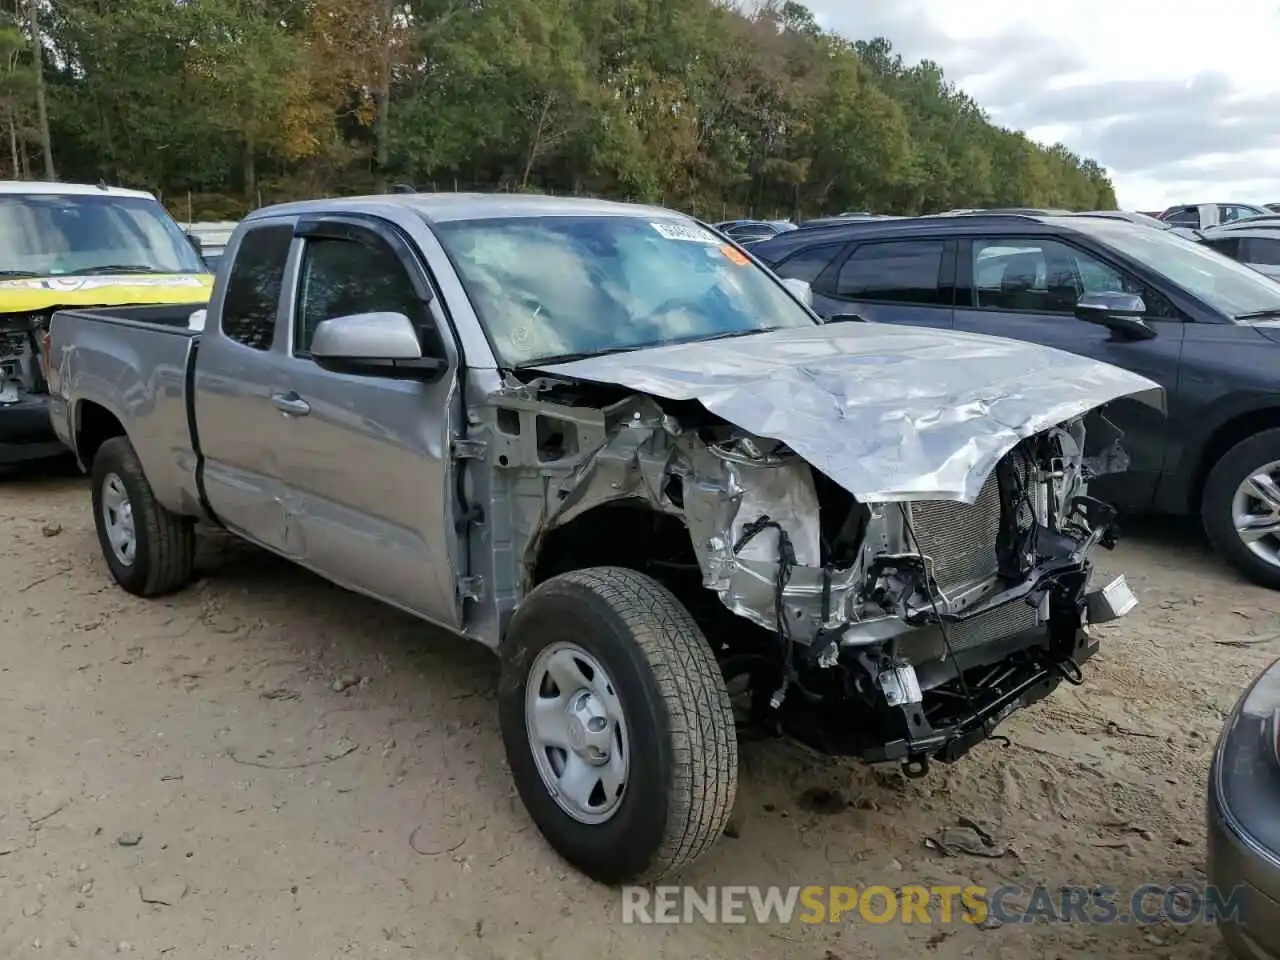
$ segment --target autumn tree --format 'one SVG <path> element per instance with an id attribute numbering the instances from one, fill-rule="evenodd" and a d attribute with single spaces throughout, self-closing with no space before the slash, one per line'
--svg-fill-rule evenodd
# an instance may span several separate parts
<path id="1" fill-rule="evenodd" d="M 601 195 L 657 202 L 712 218 L 744 214 L 801 217 L 855 208 L 910 214 L 960 207 L 1015 204 L 1081 208 L 1113 207 L 1115 194 L 1104 168 L 1062 146 L 1045 147 L 997 125 L 932 62 L 907 63 L 884 38 L 850 39 L 824 32 L 809 9 L 795 0 L 502 0 L 38 0 L 43 66 L 35 59 L 27 0 L 0 0 L 12 19 L 0 22 L 0 110 L 14 174 L 36 175 L 28 159 L 40 155 L 36 77 L 46 80 L 50 134 L 62 176 L 229 198 L 218 208 L 242 212 L 257 201 L 380 189 L 399 179 L 435 188 L 530 190 Z"/>

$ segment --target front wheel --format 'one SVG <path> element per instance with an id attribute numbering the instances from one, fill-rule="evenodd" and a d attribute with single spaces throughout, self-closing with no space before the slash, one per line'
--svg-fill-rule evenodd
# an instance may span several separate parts
<path id="1" fill-rule="evenodd" d="M 125 590 L 139 596 L 155 596 L 174 591 L 189 583 L 193 575 L 195 544 L 194 524 L 190 519 L 174 515 L 157 501 L 131 443 L 126 437 L 114 437 L 104 442 L 96 453 L 92 465 L 92 498 L 96 529 L 102 551 L 114 580 Z"/>
<path id="2" fill-rule="evenodd" d="M 1254 582 L 1273 589 L 1280 589 L 1280 429 L 1270 429 L 1243 440 L 1227 451 L 1212 468 L 1206 481 L 1202 499 L 1203 523 L 1210 541 L 1229 563 Z"/>
<path id="3" fill-rule="evenodd" d="M 598 567 L 566 573 L 542 583 L 521 603 L 504 637 L 499 702 L 502 735 L 516 787 L 535 824 L 554 849 L 591 878 L 609 884 L 655 880 L 686 867 L 706 851 L 723 831 L 734 806 L 737 778 L 737 743 L 728 695 L 710 647 L 689 613 L 667 589 L 643 574 L 624 568 Z"/>

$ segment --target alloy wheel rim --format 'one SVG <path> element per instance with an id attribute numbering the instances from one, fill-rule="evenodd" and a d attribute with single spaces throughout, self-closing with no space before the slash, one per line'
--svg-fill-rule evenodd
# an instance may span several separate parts
<path id="1" fill-rule="evenodd" d="M 1263 465 L 1254 470 L 1239 484 L 1232 499 L 1232 522 L 1237 535 L 1250 552 L 1271 566 L 1280 567 L 1280 459 Z"/>

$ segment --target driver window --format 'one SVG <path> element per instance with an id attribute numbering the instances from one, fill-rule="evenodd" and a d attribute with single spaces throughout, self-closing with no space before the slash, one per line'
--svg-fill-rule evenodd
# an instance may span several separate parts
<path id="1" fill-rule="evenodd" d="M 391 249 L 382 243 L 330 238 L 307 239 L 304 249 L 294 327 L 294 354 L 308 356 L 316 328 L 325 320 L 358 313 L 397 312 L 406 315 L 421 332 L 434 324 L 428 305 L 420 299 L 403 265 Z M 439 339 L 426 336 L 423 340 L 424 349 L 429 349 Z"/>
<path id="2" fill-rule="evenodd" d="M 1176 311 L 1162 295 L 1081 250 L 1052 239 L 1014 238 L 973 241 L 974 307 L 1015 312 L 1033 312 L 1072 314 L 1082 294 L 1101 292 L 1125 292 L 1140 295 L 1146 304 L 1148 316 L 1169 318 L 1176 317 Z"/>

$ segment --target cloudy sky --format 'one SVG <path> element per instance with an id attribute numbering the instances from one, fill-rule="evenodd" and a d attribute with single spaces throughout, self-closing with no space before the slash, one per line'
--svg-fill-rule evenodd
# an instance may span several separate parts
<path id="1" fill-rule="evenodd" d="M 810 0 L 806 3 L 823 26 L 856 40 L 884 35 L 907 60 L 933 59 L 1000 124 L 1025 130 L 1032 138 L 1049 143 L 1060 141 L 1109 168 L 1122 208 L 1157 211 L 1177 202 L 1280 202 L 1280 0 L 1185 0 L 1161 3 L 1150 0 L 1076 0 L 1051 6 L 1009 0 Z"/>

